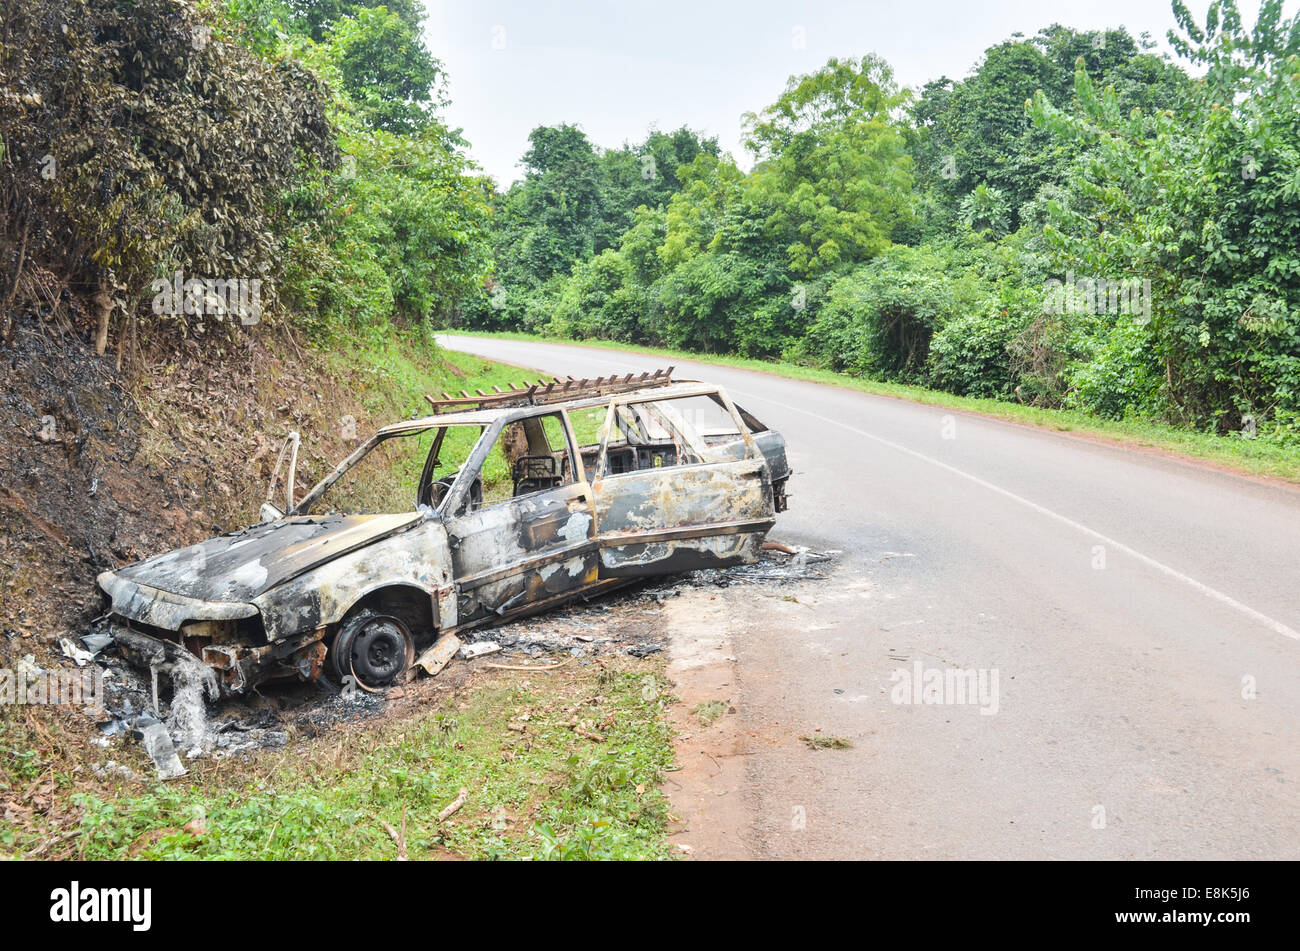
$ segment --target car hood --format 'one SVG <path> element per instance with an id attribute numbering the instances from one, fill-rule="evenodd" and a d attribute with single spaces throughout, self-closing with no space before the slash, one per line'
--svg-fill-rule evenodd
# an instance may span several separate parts
<path id="1" fill-rule="evenodd" d="M 205 602 L 249 602 L 267 591 L 322 564 L 406 528 L 423 518 L 420 512 L 391 515 L 336 515 L 286 518 L 217 537 L 146 560 L 100 577 L 102 586 L 115 596 L 106 581 L 108 577 Z"/>

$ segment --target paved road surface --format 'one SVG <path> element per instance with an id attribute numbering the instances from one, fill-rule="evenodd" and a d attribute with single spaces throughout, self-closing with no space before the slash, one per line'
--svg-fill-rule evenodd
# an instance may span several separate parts
<path id="1" fill-rule="evenodd" d="M 841 553 L 833 584 L 824 584 L 813 608 L 738 610 L 733 642 L 740 698 L 736 715 L 751 743 L 744 770 L 744 829 L 724 830 L 755 857 L 806 858 L 1300 858 L 1300 491 L 1254 482 L 1172 459 L 965 414 L 747 371 L 678 361 L 677 377 L 718 381 L 744 407 L 787 436 L 793 468 L 791 510 L 780 517 L 772 538 Z M 667 360 L 600 349 L 448 336 L 443 345 L 551 373 L 583 376 L 653 369 Z M 913 693 L 897 676 L 919 669 L 923 683 L 947 670 L 984 675 L 985 695 L 965 704 L 956 688 Z M 815 727 L 854 740 L 853 749 L 810 752 L 794 736 Z"/>

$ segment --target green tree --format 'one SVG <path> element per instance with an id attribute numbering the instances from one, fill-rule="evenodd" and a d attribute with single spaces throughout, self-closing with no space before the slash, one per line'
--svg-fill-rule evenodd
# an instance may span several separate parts
<path id="1" fill-rule="evenodd" d="M 444 104 L 441 88 L 441 66 L 425 47 L 419 35 L 419 28 L 383 6 L 372 8 L 358 8 L 354 14 L 335 20 L 326 45 L 345 92 L 368 128 L 394 133 L 410 134 L 419 130 L 429 121 L 433 107 Z"/>
<path id="2" fill-rule="evenodd" d="M 303 33 L 318 43 L 325 41 L 333 27 L 343 19 L 356 16 L 360 11 L 382 6 L 408 26 L 414 35 L 418 35 L 425 17 L 423 6 L 416 0 L 386 0 L 382 3 L 362 2 L 355 0 L 283 0 L 276 5 L 283 8 L 294 29 Z M 249 2 L 264 5 L 263 0 L 234 0 L 243 3 Z"/>
<path id="3" fill-rule="evenodd" d="M 870 258 L 888 246 L 892 232 L 910 219 L 911 160 L 896 112 L 908 99 L 896 86 L 889 65 L 871 54 L 860 59 L 832 59 L 816 73 L 791 78 L 783 95 L 762 113 L 745 115 L 746 143 L 758 162 L 751 183 L 757 202 L 775 206 L 767 225 L 786 245 L 793 273 L 812 277 L 829 268 Z"/>
<path id="4" fill-rule="evenodd" d="M 642 143 L 604 151 L 600 157 L 603 181 L 602 210 L 595 237 L 595 245 L 598 251 L 617 246 L 621 237 L 633 224 L 636 211 L 641 205 L 651 209 L 662 209 L 683 184 L 677 175 L 679 167 L 691 165 L 701 153 L 715 157 L 720 153 L 716 138 L 705 138 L 684 126 L 669 134 L 653 129 Z"/>
<path id="5" fill-rule="evenodd" d="M 1105 402 L 1104 378 L 1150 381 L 1170 415 L 1199 424 L 1235 430 L 1246 416 L 1291 430 L 1300 406 L 1300 127 L 1300 17 L 1283 22 L 1280 1 L 1264 1 L 1253 30 L 1243 26 L 1234 3 L 1215 0 L 1202 28 L 1179 1 L 1173 5 L 1180 29 L 1169 36 L 1178 52 L 1206 71 L 1192 86 L 1188 110 L 1150 115 L 1125 111 L 1114 88 L 1099 88 L 1082 69 L 1075 76 L 1078 110 L 1066 113 L 1038 96 L 1032 113 L 1043 128 L 1086 148 L 1061 194 L 1049 203 L 1045 239 L 1060 268 L 1100 277 L 1137 277 L 1151 282 L 1150 321 L 1106 315 L 1092 362 L 1075 368 L 1078 389 L 1089 408 L 1118 413 L 1128 406 Z M 1116 360 L 1138 361 L 1133 373 L 1116 371 Z"/>
<path id="6" fill-rule="evenodd" d="M 35 262 L 72 288 L 93 294 L 100 321 L 98 347 L 105 347 L 112 317 L 136 319 L 152 302 L 151 282 L 180 270 L 199 279 L 262 279 L 268 320 L 274 314 L 287 226 L 283 195 L 304 179 L 336 165 L 338 156 L 326 109 L 327 89 L 296 61 L 272 63 L 241 44 L 227 41 L 228 24 L 166 0 L 143 0 L 130 4 L 4 0 L 0 7 L 0 204 L 6 288 L 23 285 L 25 268 Z M 215 321 L 169 313 L 171 329 L 187 333 L 211 330 Z"/>
<path id="7" fill-rule="evenodd" d="M 1125 29 L 1083 32 L 1053 24 L 1029 40 L 1019 34 L 988 49 L 979 65 L 966 80 L 955 83 L 945 78 L 927 84 L 910 110 L 916 129 L 908 138 L 917 162 L 917 181 L 923 193 L 934 198 L 928 206 L 933 228 L 943 232 L 965 216 L 961 204 L 982 183 L 1004 196 L 1009 212 L 1006 228 L 1013 230 L 1019 225 L 1022 206 L 1047 185 L 1059 181 L 1076 153 L 1079 143 L 1067 144 L 1031 122 L 1024 105 L 1040 91 L 1049 102 L 1066 108 L 1073 95 L 1073 72 L 1080 67 L 1100 81 L 1115 86 L 1125 108 L 1176 108 L 1186 90 L 1186 74 L 1140 46 Z"/>

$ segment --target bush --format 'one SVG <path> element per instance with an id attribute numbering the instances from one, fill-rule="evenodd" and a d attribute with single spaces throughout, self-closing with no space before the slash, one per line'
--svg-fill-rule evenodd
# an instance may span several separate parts
<path id="1" fill-rule="evenodd" d="M 291 61 L 270 62 L 237 42 L 185 0 L 138 0 L 130 5 L 97 0 L 0 0 L 0 149 L 0 201 L 6 210 L 1 237 L 8 283 L 20 287 L 26 268 L 43 267 L 67 284 L 97 294 L 101 349 L 112 312 L 134 314 L 153 281 L 181 269 L 187 277 L 265 279 L 262 293 L 273 303 L 280 270 L 280 195 L 306 168 L 334 166 L 338 157 L 326 111 L 327 91 L 310 72 Z"/>
<path id="2" fill-rule="evenodd" d="M 944 325 L 932 338 L 929 352 L 928 385 L 960 395 L 1001 399 L 1011 397 L 1016 382 L 1009 367 L 1008 346 L 1021 330 L 1021 322 L 1007 311 L 999 311 L 991 314 L 978 312 L 959 315 Z"/>
<path id="3" fill-rule="evenodd" d="M 1105 417 L 1119 419 L 1131 416 L 1157 417 L 1162 411 L 1162 369 L 1151 347 L 1148 329 L 1130 319 L 1120 318 L 1087 358 L 1073 361 L 1064 371 L 1067 384 L 1066 405 Z"/>
<path id="4" fill-rule="evenodd" d="M 971 273 L 953 277 L 955 258 L 951 248 L 893 246 L 872 262 L 857 268 L 832 284 L 827 301 L 809 330 L 807 350 L 831 368 L 859 375 L 902 381 L 921 382 L 925 377 L 932 337 L 939 328 L 987 297 L 987 289 L 979 287 L 979 279 Z"/>

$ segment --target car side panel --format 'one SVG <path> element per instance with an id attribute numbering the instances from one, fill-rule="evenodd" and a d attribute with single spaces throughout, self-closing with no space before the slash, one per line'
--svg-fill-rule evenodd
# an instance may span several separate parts
<path id="1" fill-rule="evenodd" d="M 472 624 L 492 615 L 501 615 L 528 603 L 580 591 L 598 581 L 592 490 L 585 482 L 578 482 L 530 494 L 446 520 L 453 570 L 459 592 L 458 625 Z"/>
<path id="2" fill-rule="evenodd" d="M 757 560 L 763 537 L 775 521 L 773 495 L 764 458 L 758 457 L 688 466 L 655 468 L 605 477 L 594 485 L 599 547 L 601 578 L 633 577 L 753 562 Z"/>

